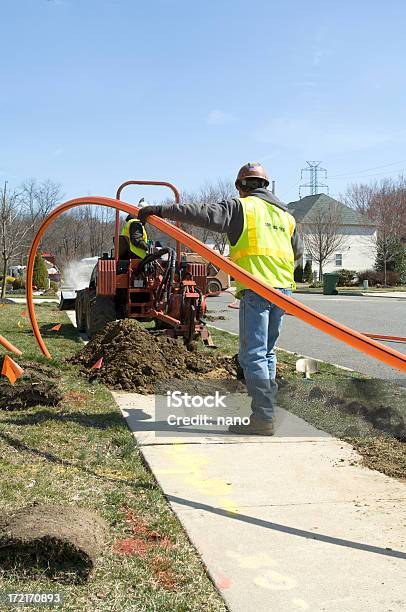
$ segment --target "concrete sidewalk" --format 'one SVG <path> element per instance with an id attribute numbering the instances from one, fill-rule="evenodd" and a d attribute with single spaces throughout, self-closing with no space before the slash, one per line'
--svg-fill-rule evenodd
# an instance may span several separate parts
<path id="1" fill-rule="evenodd" d="M 236 437 L 220 431 L 205 432 L 198 436 L 185 434 L 169 437 L 155 434 L 154 397 L 115 392 L 115 398 L 140 445 L 141 450 L 173 508 L 187 531 L 231 611 L 257 612 L 301 610 L 324 611 L 395 611 L 405 609 L 405 548 L 406 492 L 404 484 L 358 465 L 358 455 L 350 446 L 319 431 L 302 420 L 282 410 L 278 411 L 276 435 L 272 437 Z"/>

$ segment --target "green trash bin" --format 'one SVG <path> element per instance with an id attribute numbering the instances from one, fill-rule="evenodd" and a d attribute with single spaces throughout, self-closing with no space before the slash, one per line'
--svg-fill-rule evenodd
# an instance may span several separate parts
<path id="1" fill-rule="evenodd" d="M 334 272 L 329 273 L 323 273 L 323 295 L 337 295 L 338 293 L 336 286 L 338 281 L 339 275 Z"/>

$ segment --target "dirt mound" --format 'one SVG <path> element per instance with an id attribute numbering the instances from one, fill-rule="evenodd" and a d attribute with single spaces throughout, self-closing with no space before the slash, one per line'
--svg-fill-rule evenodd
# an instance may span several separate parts
<path id="1" fill-rule="evenodd" d="M 0 378 L 0 410 L 17 410 L 31 407 L 39 404 L 50 406 L 55 406 L 61 401 L 62 396 L 57 384 L 54 380 L 58 378 L 58 371 L 52 367 L 38 363 L 19 361 L 19 365 L 24 369 L 24 375 L 18 380 L 13 387 L 4 376 Z"/>
<path id="2" fill-rule="evenodd" d="M 20 510 L 0 519 L 0 567 L 41 577 L 45 575 L 56 579 L 75 582 L 84 580 L 88 577 L 103 546 L 107 527 L 102 519 L 90 511 L 76 507 L 53 505 L 37 505 Z"/>
<path id="3" fill-rule="evenodd" d="M 156 384 L 165 379 L 191 380 L 196 379 L 226 380 L 236 379 L 237 365 L 235 358 L 221 356 L 213 352 L 190 352 L 177 340 L 145 330 L 136 321 L 127 319 L 110 323 L 101 331 L 97 333 L 87 345 L 70 360 L 85 367 L 90 380 L 97 379 L 113 388 L 136 391 L 144 394 L 155 393 Z M 103 356 L 102 367 L 98 370 L 91 370 L 91 367 Z"/>

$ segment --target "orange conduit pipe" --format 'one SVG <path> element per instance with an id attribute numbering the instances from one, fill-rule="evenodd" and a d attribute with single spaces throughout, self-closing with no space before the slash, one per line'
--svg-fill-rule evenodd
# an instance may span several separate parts
<path id="1" fill-rule="evenodd" d="M 365 332 L 362 334 L 370 338 L 378 339 L 382 340 L 398 342 L 402 343 L 406 343 L 406 337 L 395 336 L 383 335 L 379 334 L 365 333 Z"/>
<path id="2" fill-rule="evenodd" d="M 19 349 L 14 346 L 2 336 L 0 334 L 0 343 L 6 350 L 15 354 L 19 356 L 23 354 L 22 353 Z"/>
<path id="3" fill-rule="evenodd" d="M 406 373 L 406 356 L 391 348 L 383 345 L 319 313 L 300 303 L 293 298 L 285 295 L 269 286 L 213 250 L 181 229 L 154 215 L 148 217 L 149 223 L 193 250 L 212 263 L 223 270 L 266 299 L 271 301 L 277 306 L 323 332 L 384 363 Z M 43 354 L 49 358 L 51 357 L 42 338 L 35 315 L 32 291 L 32 280 L 35 255 L 39 244 L 46 229 L 59 215 L 75 207 L 90 204 L 115 208 L 130 214 L 138 215 L 138 208 L 127 203 L 110 198 L 102 197 L 88 197 L 70 200 L 54 209 L 42 223 L 37 232 L 30 251 L 27 268 L 27 302 L 31 324 L 37 342 Z"/>

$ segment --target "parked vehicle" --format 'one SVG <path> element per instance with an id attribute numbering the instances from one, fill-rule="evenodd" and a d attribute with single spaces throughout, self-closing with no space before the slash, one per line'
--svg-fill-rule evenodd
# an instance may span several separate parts
<path id="1" fill-rule="evenodd" d="M 213 297 L 219 295 L 221 291 L 224 291 L 230 288 L 230 276 L 225 272 L 221 270 L 198 254 L 196 253 L 186 253 L 185 255 L 187 263 L 197 263 L 206 264 L 207 268 L 206 292 L 209 297 Z"/>

